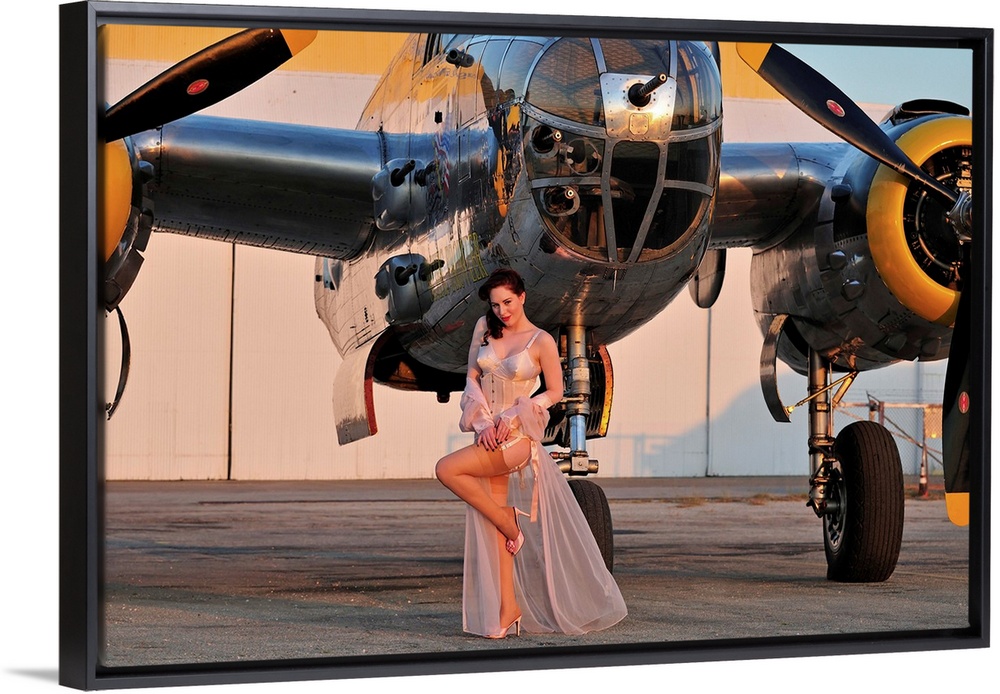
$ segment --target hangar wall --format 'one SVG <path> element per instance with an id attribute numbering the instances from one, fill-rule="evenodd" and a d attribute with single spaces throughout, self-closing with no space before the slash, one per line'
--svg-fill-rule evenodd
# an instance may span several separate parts
<path id="1" fill-rule="evenodd" d="M 109 479 L 354 479 L 431 478 L 436 459 L 469 441 L 458 429 L 458 399 L 439 405 L 433 394 L 407 394 L 375 387 L 378 435 L 343 447 L 337 444 L 332 415 L 333 381 L 340 360 L 313 306 L 314 258 L 163 234 L 151 238 L 140 277 L 123 303 L 132 342 L 132 373 L 121 407 L 103 429 L 105 476 Z M 591 442 L 591 455 L 601 461 L 601 477 L 808 474 L 804 410 L 789 424 L 775 424 L 765 410 L 757 379 L 761 338 L 749 303 L 749 250 L 730 252 L 726 283 L 718 303 L 707 312 L 696 308 L 685 292 L 656 319 L 610 349 L 615 372 L 615 401 L 608 438 Z M 377 77 L 372 73 L 333 74 L 311 65 L 278 72 L 209 111 L 215 115 L 271 119 L 352 128 Z M 785 103 L 767 98 L 736 97 L 726 102 L 726 140 L 829 140 L 833 137 Z M 940 398 L 945 364 L 899 365 L 860 377 L 852 394 L 860 400 L 866 391 L 884 398 Z M 108 61 L 105 77 L 110 104 L 164 67 L 162 61 L 118 57 Z M 106 388 L 113 393 L 120 356 L 117 323 L 113 317 L 106 320 Z M 785 367 L 780 376 L 780 390 L 791 403 L 803 397 L 806 381 Z"/>

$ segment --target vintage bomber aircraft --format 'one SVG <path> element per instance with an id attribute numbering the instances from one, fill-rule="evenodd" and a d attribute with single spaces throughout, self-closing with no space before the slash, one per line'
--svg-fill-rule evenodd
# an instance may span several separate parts
<path id="1" fill-rule="evenodd" d="M 611 518 L 601 488 L 579 477 L 598 471 L 586 442 L 607 432 L 612 398 L 612 370 L 606 346 L 648 322 L 687 286 L 698 305 L 707 309 L 720 293 L 727 247 L 753 247 L 752 300 L 764 338 L 760 375 L 766 404 L 777 421 L 790 417 L 776 390 L 775 364 L 779 358 L 808 378 L 811 485 L 809 504 L 821 519 L 830 580 L 884 581 L 896 568 L 903 523 L 903 485 L 898 451 L 889 432 L 872 422 L 851 423 L 834 438 L 830 410 L 859 372 L 906 360 L 951 357 L 946 387 L 946 483 L 952 520 L 967 523 L 968 302 L 959 302 L 968 275 L 971 234 L 971 121 L 967 109 L 951 103 L 918 101 L 901 104 L 878 126 L 830 82 L 775 44 L 740 44 L 742 59 L 800 108 L 846 141 L 838 144 L 724 144 L 722 140 L 722 95 L 717 44 L 682 40 L 641 40 L 424 34 L 410 36 L 373 92 L 355 131 L 191 116 L 260 78 L 312 42 L 316 32 L 251 29 L 185 59 L 107 110 L 101 125 L 106 308 L 121 315 L 118 305 L 136 277 L 150 231 L 177 233 L 316 255 L 315 305 L 343 359 L 335 384 L 335 417 L 340 442 L 347 443 L 377 432 L 371 384 L 435 392 L 441 401 L 463 388 L 470 331 L 483 309 L 474 287 L 498 265 L 519 269 L 533 298 L 533 319 L 556 336 L 565 360 L 566 398 L 553 408 L 548 442 L 570 449 L 559 457 L 611 567 Z M 116 403 L 123 393 L 128 357 L 126 349 Z"/>

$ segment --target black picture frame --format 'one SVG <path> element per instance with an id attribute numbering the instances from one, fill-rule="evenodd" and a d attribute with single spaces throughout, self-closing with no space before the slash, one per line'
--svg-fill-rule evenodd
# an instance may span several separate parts
<path id="1" fill-rule="evenodd" d="M 974 218 L 992 220 L 992 151 L 993 33 L 991 29 L 936 27 L 877 26 L 861 24 L 827 25 L 743 21 L 651 19 L 305 8 L 82 2 L 60 6 L 60 310 L 59 500 L 60 586 L 59 668 L 61 685 L 84 690 L 185 685 L 271 682 L 500 671 L 761 659 L 825 655 L 866 654 L 982 648 L 989 646 L 990 449 L 991 299 L 986 282 L 972 300 L 973 323 L 984 326 L 970 350 L 973 401 L 987 404 L 972 414 L 973 451 L 969 575 L 969 630 L 882 635 L 862 634 L 843 638 L 763 639 L 759 641 L 682 644 L 669 647 L 639 646 L 580 656 L 542 651 L 505 663 L 492 656 L 385 658 L 378 661 L 317 662 L 308 661 L 202 664 L 164 668 L 106 669 L 98 663 L 99 546 L 103 531 L 98 420 L 105 416 L 97 385 L 100 262 L 96 245 L 95 136 L 98 110 L 95 98 L 96 25 L 102 21 L 260 26 L 279 19 L 282 24 L 368 30 L 401 30 L 479 26 L 500 33 L 600 32 L 610 25 L 637 35 L 710 33 L 722 40 L 765 38 L 778 42 L 880 43 L 970 48 L 973 52 L 973 113 L 989 115 L 973 121 L 977 173 Z M 987 233 L 972 255 L 975 273 L 991 278 L 992 241 Z"/>

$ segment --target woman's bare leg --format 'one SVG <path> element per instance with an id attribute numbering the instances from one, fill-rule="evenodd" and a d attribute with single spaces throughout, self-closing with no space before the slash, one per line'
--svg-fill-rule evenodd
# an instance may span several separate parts
<path id="1" fill-rule="evenodd" d="M 516 599 L 513 574 L 514 564 L 514 557 L 506 550 L 504 534 L 497 530 L 497 545 L 500 585 L 500 625 L 502 629 L 507 626 L 520 616 L 521 612 Z M 505 475 L 489 478 L 493 500 L 502 507 L 507 506 L 509 477 Z"/>
<path id="2" fill-rule="evenodd" d="M 492 478 L 502 474 L 505 478 L 510 469 L 505 461 L 504 452 L 510 457 L 514 454 L 519 454 L 519 449 L 523 448 L 525 458 L 530 452 L 530 441 L 525 439 L 516 443 L 506 451 L 488 451 L 482 447 L 474 445 L 465 447 L 446 456 L 437 463 L 435 470 L 437 478 L 448 488 L 460 498 L 478 511 L 488 520 L 508 539 L 516 539 L 518 532 L 513 510 L 496 502 L 490 493 L 486 491 L 478 480 L 480 478 Z"/>

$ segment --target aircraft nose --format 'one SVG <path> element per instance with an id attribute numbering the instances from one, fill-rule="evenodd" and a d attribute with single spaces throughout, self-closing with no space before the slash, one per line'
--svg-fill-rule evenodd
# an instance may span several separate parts
<path id="1" fill-rule="evenodd" d="M 529 74 L 523 107 L 526 167 L 538 209 L 557 242 L 593 258 L 615 265 L 658 259 L 675 252 L 706 216 L 719 159 L 721 110 L 721 81 L 714 61 L 705 45 L 695 42 L 570 38 L 553 39 L 542 51 Z"/>

